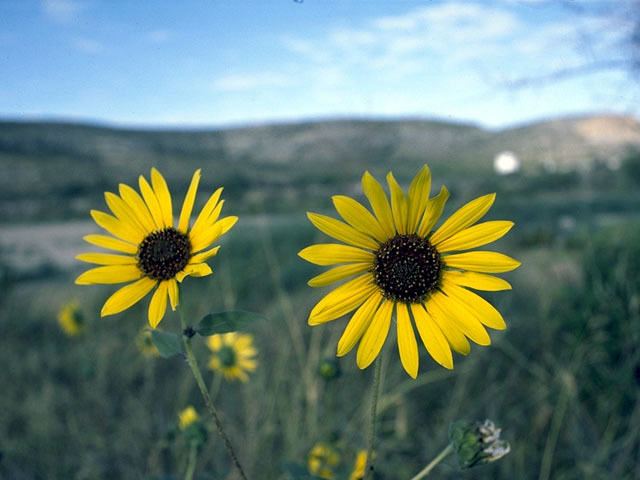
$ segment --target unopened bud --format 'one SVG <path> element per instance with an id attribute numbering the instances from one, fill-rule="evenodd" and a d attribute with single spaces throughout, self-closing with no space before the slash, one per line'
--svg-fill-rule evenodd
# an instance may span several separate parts
<path id="1" fill-rule="evenodd" d="M 449 438 L 458 458 L 461 468 L 470 468 L 474 466 L 489 463 L 498 460 L 510 452 L 510 443 L 500 439 L 501 429 L 497 428 L 493 422 L 488 419 L 483 422 L 476 422 L 458 421 L 451 424 L 449 431 Z"/>

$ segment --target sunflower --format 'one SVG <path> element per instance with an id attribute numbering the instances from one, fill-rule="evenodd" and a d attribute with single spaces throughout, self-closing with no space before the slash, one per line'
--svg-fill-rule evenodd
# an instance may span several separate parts
<path id="1" fill-rule="evenodd" d="M 454 368 L 451 349 L 466 356 L 471 349 L 468 339 L 480 345 L 490 345 L 490 338 L 485 328 L 504 329 L 506 325 L 502 316 L 492 305 L 469 289 L 491 291 L 512 289 L 507 281 L 489 274 L 511 271 L 519 266 L 521 262 L 500 253 L 489 251 L 462 252 L 490 243 L 504 236 L 514 226 L 512 221 L 491 221 L 477 223 L 494 203 L 495 194 L 482 196 L 464 205 L 433 231 L 450 194 L 444 186 L 437 196 L 430 198 L 431 174 L 426 164 L 413 179 L 406 195 L 390 171 L 387 176 L 390 193 L 390 202 L 381 184 L 367 171 L 362 178 L 362 187 L 374 213 L 355 200 L 346 196 L 333 196 L 334 207 L 345 222 L 326 216 L 309 212 L 307 217 L 316 228 L 345 244 L 329 243 L 313 245 L 298 252 L 303 259 L 320 266 L 338 265 L 311 279 L 308 284 L 313 287 L 321 287 L 355 276 L 336 288 L 318 302 L 309 314 L 308 323 L 313 326 L 337 319 L 355 310 L 338 343 L 337 356 L 345 356 L 359 342 L 356 359 L 359 368 L 364 369 L 372 363 L 380 352 L 389 332 L 394 310 L 400 359 L 405 370 L 413 379 L 418 375 L 419 357 L 414 325 L 428 352 L 437 363 L 449 369 Z"/>
<path id="2" fill-rule="evenodd" d="M 119 289 L 107 299 L 101 311 L 102 317 L 119 313 L 134 305 L 154 289 L 148 308 L 148 321 L 152 328 L 156 327 L 165 315 L 167 299 L 174 311 L 179 303 L 178 285 L 188 276 L 202 277 L 213 273 L 206 261 L 218 253 L 219 246 L 207 249 L 214 242 L 232 228 L 238 218 L 234 216 L 219 218 L 224 201 L 220 199 L 222 188 L 218 189 L 211 195 L 193 224 L 189 225 L 201 173 L 200 169 L 195 171 L 185 197 L 177 224 L 174 226 L 172 198 L 165 180 L 158 170 L 151 168 L 151 184 L 141 175 L 139 179 L 140 194 L 129 185 L 119 184 L 119 195 L 109 192 L 105 192 L 105 200 L 112 214 L 92 209 L 91 214 L 94 222 L 112 236 L 95 234 L 85 236 L 84 240 L 93 245 L 111 250 L 118 253 L 82 253 L 75 258 L 85 262 L 100 265 L 83 273 L 76 279 L 76 285 L 131 283 Z"/>
<path id="3" fill-rule="evenodd" d="M 184 409 L 178 414 L 178 423 L 180 430 L 185 430 L 193 424 L 199 420 L 199 416 L 197 412 L 193 406 L 189 406 Z"/>
<path id="4" fill-rule="evenodd" d="M 62 306 L 57 315 L 58 324 L 62 330 L 67 336 L 72 337 L 79 335 L 86 329 L 86 322 L 77 302 L 73 301 Z"/>
<path id="5" fill-rule="evenodd" d="M 257 367 L 257 362 L 255 359 L 257 352 L 253 345 L 253 339 L 252 335 L 242 333 L 232 332 L 230 333 L 214 335 L 207 339 L 207 344 L 212 353 L 209 363 L 209 368 L 215 371 L 222 373 L 227 380 L 239 380 L 243 382 L 248 381 L 248 373 L 254 371 Z"/>
<path id="6" fill-rule="evenodd" d="M 338 451 L 330 445 L 324 442 L 320 442 L 315 444 L 309 453 L 307 463 L 309 473 L 324 480 L 331 480 L 335 478 L 335 468 L 340 464 L 340 455 Z"/>
<path id="7" fill-rule="evenodd" d="M 155 358 L 160 356 L 160 353 L 154 343 L 153 343 L 151 331 L 147 328 L 143 328 L 138 334 L 135 341 L 138 350 L 144 357 L 149 358 Z"/>

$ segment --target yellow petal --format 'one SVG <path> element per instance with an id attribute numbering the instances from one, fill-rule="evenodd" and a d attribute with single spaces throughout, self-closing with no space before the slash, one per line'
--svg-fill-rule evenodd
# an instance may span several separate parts
<path id="1" fill-rule="evenodd" d="M 471 348 L 469 342 L 461 331 L 456 327 L 454 323 L 447 318 L 446 314 L 439 309 L 436 304 L 429 301 L 426 307 L 427 311 L 447 340 L 449 344 L 455 351 L 464 355 L 468 355 Z"/>
<path id="2" fill-rule="evenodd" d="M 223 190 L 222 186 L 211 195 L 198 215 L 192 226 L 190 230 L 191 234 L 195 234 L 199 233 L 201 229 L 205 228 L 207 224 L 207 220 L 211 214 L 217 206 Z"/>
<path id="3" fill-rule="evenodd" d="M 238 217 L 234 216 L 229 216 L 220 220 L 210 227 L 204 230 L 200 233 L 194 233 L 193 229 L 189 234 L 192 245 L 192 253 L 195 253 L 208 247 L 220 237 L 229 231 L 238 221 Z"/>
<path id="4" fill-rule="evenodd" d="M 160 172 L 155 167 L 151 169 L 151 178 L 152 186 L 158 200 L 162 214 L 163 222 L 165 227 L 173 227 L 173 221 L 172 200 L 166 181 Z"/>
<path id="5" fill-rule="evenodd" d="M 349 321 L 338 343 L 337 350 L 337 356 L 341 357 L 349 353 L 362 336 L 368 327 L 383 297 L 379 291 L 375 291 L 355 312 Z"/>
<path id="6" fill-rule="evenodd" d="M 323 266 L 344 263 L 356 263 L 367 262 L 371 264 L 374 260 L 374 254 L 368 251 L 363 250 L 359 248 L 340 244 L 317 244 L 305 248 L 298 253 L 299 256 L 311 263 Z"/>
<path id="7" fill-rule="evenodd" d="M 155 329 L 162 319 L 166 311 L 168 292 L 168 282 L 164 281 L 159 284 L 150 301 L 148 311 L 148 321 L 150 326 Z"/>
<path id="8" fill-rule="evenodd" d="M 165 228 L 163 213 L 156 195 L 146 179 L 141 174 L 139 177 L 139 187 L 145 202 L 153 219 L 154 223 L 158 229 Z"/>
<path id="9" fill-rule="evenodd" d="M 333 218 L 324 215 L 308 212 L 307 216 L 314 226 L 327 235 L 348 244 L 367 249 L 375 250 L 379 247 L 379 243 L 371 238 L 345 223 Z"/>
<path id="10" fill-rule="evenodd" d="M 470 291 L 445 280 L 443 283 L 443 291 L 451 297 L 455 297 L 465 304 L 471 312 L 473 312 L 479 321 L 489 327 L 498 330 L 502 330 L 506 329 L 506 323 L 498 310 L 494 308 L 491 304 L 481 297 Z"/>
<path id="11" fill-rule="evenodd" d="M 108 206 L 118 220 L 134 229 L 144 236 L 148 233 L 141 223 L 138 220 L 133 212 L 123 199 L 116 195 L 110 192 L 105 192 L 104 197 Z"/>
<path id="12" fill-rule="evenodd" d="M 201 169 L 197 169 L 194 173 L 191 182 L 184 199 L 179 219 L 178 228 L 179 231 L 185 233 L 187 232 L 192 211 L 196 196 L 197 190 L 201 176 Z"/>
<path id="13" fill-rule="evenodd" d="M 418 332 L 425 347 L 432 358 L 439 364 L 446 368 L 453 369 L 453 359 L 450 346 L 446 338 L 431 316 L 424 308 L 422 304 L 411 304 L 411 308 L 415 321 Z"/>
<path id="14" fill-rule="evenodd" d="M 406 234 L 407 232 L 408 202 L 402 189 L 391 172 L 387 173 L 387 181 L 391 194 L 391 205 L 395 227 L 398 233 Z"/>
<path id="15" fill-rule="evenodd" d="M 461 230 L 473 224 L 483 217 L 492 205 L 495 199 L 495 192 L 475 199 L 463 206 L 450 216 L 433 235 L 430 240 L 433 245 L 435 245 L 455 234 Z"/>
<path id="16" fill-rule="evenodd" d="M 418 373 L 419 363 L 418 348 L 414 332 L 408 310 L 406 304 L 402 303 L 396 303 L 397 319 L 397 338 L 400 358 L 403 366 L 408 375 L 415 379 Z"/>
<path id="17" fill-rule="evenodd" d="M 456 284 L 456 285 L 469 287 L 476 290 L 491 291 L 511 290 L 512 288 L 510 284 L 506 280 L 490 275 L 467 271 L 459 271 L 445 270 L 443 274 L 443 281 L 445 282 L 449 281 Z"/>
<path id="18" fill-rule="evenodd" d="M 82 237 L 85 241 L 93 245 L 125 253 L 133 254 L 137 254 L 137 246 L 128 242 L 104 235 L 92 234 Z"/>
<path id="19" fill-rule="evenodd" d="M 388 334 L 390 326 L 394 302 L 385 299 L 377 310 L 358 347 L 356 358 L 357 366 L 361 369 L 367 368 L 375 359 L 379 354 L 383 346 Z"/>
<path id="20" fill-rule="evenodd" d="M 337 195 L 332 197 L 335 208 L 345 221 L 358 230 L 363 233 L 371 236 L 381 242 L 385 241 L 387 238 L 382 227 L 378 221 L 365 207 L 355 200 L 349 197 Z"/>
<path id="21" fill-rule="evenodd" d="M 510 221 L 489 221 L 472 226 L 461 231 L 436 245 L 438 251 L 442 253 L 444 252 L 460 250 L 466 250 L 487 244 L 497 240 L 502 237 L 513 227 L 514 223 Z"/>
<path id="22" fill-rule="evenodd" d="M 373 277 L 368 273 L 349 281 L 338 287 L 322 298 L 310 312 L 308 320 L 309 325 L 316 325 L 337 319 L 350 312 L 359 306 L 378 288 L 373 282 Z"/>
<path id="23" fill-rule="evenodd" d="M 352 264 L 342 265 L 331 269 L 316 276 L 309 280 L 308 285 L 312 287 L 319 287 L 329 285 L 342 279 L 371 268 L 371 263 L 354 263 Z"/>
<path id="24" fill-rule="evenodd" d="M 206 343 L 210 350 L 214 351 L 215 352 L 219 351 L 222 347 L 223 346 L 222 341 L 222 336 L 218 334 L 217 334 L 207 338 Z"/>
<path id="25" fill-rule="evenodd" d="M 393 237 L 396 232 L 391 208 L 385 192 L 383 188 L 377 180 L 367 171 L 362 178 L 362 189 L 370 204 L 376 217 L 384 232 L 384 237 L 377 240 L 382 241 Z"/>
<path id="26" fill-rule="evenodd" d="M 210 258 L 216 255 L 220 248 L 220 246 L 217 246 L 203 252 L 197 254 L 192 257 L 189 262 L 193 264 L 202 263 L 206 261 Z"/>
<path id="27" fill-rule="evenodd" d="M 431 231 L 441 216 L 445 205 L 449 197 L 449 193 L 446 187 L 442 186 L 439 194 L 429 200 L 428 202 L 417 232 L 419 236 L 426 237 Z"/>
<path id="28" fill-rule="evenodd" d="M 139 244 L 143 238 L 143 235 L 140 231 L 133 228 L 129 225 L 119 220 L 113 216 L 103 212 L 92 209 L 90 213 L 96 224 L 114 236 L 133 244 Z"/>
<path id="29" fill-rule="evenodd" d="M 107 266 L 94 268 L 84 272 L 75 280 L 75 283 L 79 285 L 104 284 L 114 284 L 126 282 L 138 279 L 143 275 L 137 265 L 111 265 Z"/>
<path id="30" fill-rule="evenodd" d="M 207 276 L 213 273 L 212 269 L 209 265 L 205 263 L 199 264 L 190 264 L 185 267 L 182 271 L 177 273 L 175 278 L 178 282 L 182 282 L 187 276 L 202 277 Z"/>
<path id="31" fill-rule="evenodd" d="M 443 262 L 449 267 L 485 273 L 499 273 L 511 271 L 519 267 L 522 263 L 506 255 L 500 253 L 487 251 L 475 251 L 445 256 L 443 258 Z"/>
<path id="32" fill-rule="evenodd" d="M 423 167 L 413 179 L 409 189 L 408 200 L 408 209 L 407 232 L 414 233 L 418 230 L 419 223 L 423 215 L 428 202 L 431 188 L 431 173 L 428 166 L 424 165 Z"/>
<path id="33" fill-rule="evenodd" d="M 442 311 L 444 316 L 449 320 L 454 323 L 458 330 L 474 342 L 479 345 L 485 346 L 490 345 L 491 341 L 487 332 L 479 321 L 454 297 L 449 297 L 437 291 L 429 300 L 429 305 L 434 305 Z"/>
<path id="34" fill-rule="evenodd" d="M 179 305 L 179 293 L 178 284 L 175 279 L 170 279 L 168 282 L 168 293 L 172 310 L 175 311 L 177 306 Z"/>
<path id="35" fill-rule="evenodd" d="M 101 311 L 101 317 L 117 314 L 127 309 L 135 304 L 151 291 L 158 281 L 145 277 L 135 282 L 121 288 L 109 297 L 105 303 Z"/>
<path id="36" fill-rule="evenodd" d="M 85 253 L 75 256 L 76 259 L 84 262 L 97 264 L 102 265 L 118 265 L 137 264 L 137 259 L 132 256 L 122 255 L 118 255 L 102 253 Z"/>
<path id="37" fill-rule="evenodd" d="M 140 195 L 131 187 L 125 184 L 119 184 L 119 191 L 120 195 L 131 211 L 143 227 L 147 233 L 154 231 L 157 227 L 146 204 Z"/>

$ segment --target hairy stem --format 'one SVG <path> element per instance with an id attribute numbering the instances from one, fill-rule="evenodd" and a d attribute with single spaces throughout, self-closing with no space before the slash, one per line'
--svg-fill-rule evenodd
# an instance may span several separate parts
<path id="1" fill-rule="evenodd" d="M 182 309 L 180 309 L 180 314 L 181 326 L 183 330 L 183 341 L 186 359 L 195 379 L 206 406 L 210 414 L 214 421 L 216 429 L 223 441 L 226 449 L 240 475 L 243 480 L 248 480 L 240 463 L 237 455 L 231 443 L 229 438 L 224 430 L 217 411 L 213 403 L 206 386 L 191 346 L 191 335 L 187 334 L 187 326 Z"/>
<path id="2" fill-rule="evenodd" d="M 372 478 L 374 470 L 373 455 L 375 443 L 376 432 L 377 410 L 378 400 L 380 392 L 381 374 L 382 364 L 380 354 L 374 363 L 374 382 L 372 386 L 371 409 L 369 433 L 367 451 L 367 456 L 364 480 Z"/>
<path id="3" fill-rule="evenodd" d="M 430 472 L 445 458 L 451 453 L 453 452 L 453 447 L 450 443 L 446 448 L 439 453 L 427 466 L 410 480 L 419 480 L 424 478 L 429 475 Z"/>

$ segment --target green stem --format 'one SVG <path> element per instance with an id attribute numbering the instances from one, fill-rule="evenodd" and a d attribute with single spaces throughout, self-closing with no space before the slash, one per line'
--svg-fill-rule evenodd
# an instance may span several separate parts
<path id="1" fill-rule="evenodd" d="M 427 466 L 410 480 L 419 480 L 424 478 L 429 475 L 430 472 L 445 458 L 451 453 L 453 452 L 453 447 L 450 443 L 446 448 L 439 453 Z"/>
<path id="2" fill-rule="evenodd" d="M 184 317 L 183 310 L 179 309 L 182 331 L 183 329 L 183 341 L 186 359 L 196 381 L 198 387 L 205 402 L 207 408 L 214 421 L 217 432 L 223 440 L 225 447 L 240 475 L 243 480 L 248 480 L 246 476 L 229 438 L 223 428 L 217 410 L 214 405 L 204 381 L 195 356 L 191 346 L 191 339 L 192 335 L 187 335 L 187 326 Z"/>
<path id="3" fill-rule="evenodd" d="M 185 480 L 192 480 L 194 475 L 195 471 L 197 456 L 197 445 L 195 442 L 191 442 L 190 445 L 189 455 L 187 468 L 185 474 Z"/>
<path id="4" fill-rule="evenodd" d="M 372 386 L 371 411 L 366 463 L 364 480 L 366 480 L 372 477 L 374 470 L 373 455 L 375 443 L 376 431 L 377 409 L 378 401 L 380 392 L 381 374 L 382 364 L 380 354 L 374 363 L 374 382 Z"/>

